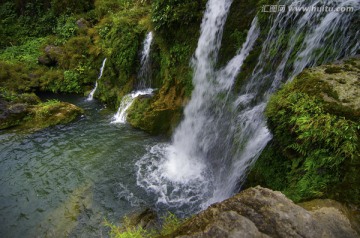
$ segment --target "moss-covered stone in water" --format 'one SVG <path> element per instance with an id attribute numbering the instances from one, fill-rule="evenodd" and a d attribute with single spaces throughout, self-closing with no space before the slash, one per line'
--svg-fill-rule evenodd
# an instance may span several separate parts
<path id="1" fill-rule="evenodd" d="M 40 129 L 60 124 L 65 124 L 70 122 L 74 120 L 84 113 L 82 109 L 72 104 L 64 102 L 54 101 L 55 102 L 48 101 L 50 102 L 41 103 L 30 108 L 29 116 L 25 118 L 24 123 L 20 126 L 23 128 L 34 130 Z"/>
<path id="2" fill-rule="evenodd" d="M 171 134 L 172 130 L 176 127 L 181 118 L 182 112 L 182 107 L 184 91 L 183 87 L 181 92 L 177 91 L 180 87 L 175 85 L 168 88 L 166 91 L 164 86 L 159 93 L 156 94 L 154 98 L 147 98 L 141 97 L 137 98 L 131 107 L 128 112 L 128 122 L 135 127 L 146 131 L 152 134 L 158 134 L 162 133 Z M 179 95 L 183 95 L 180 98 Z"/>
<path id="3" fill-rule="evenodd" d="M 69 103 L 60 102 L 56 100 L 52 100 L 42 103 L 40 99 L 34 94 L 19 94 L 0 88 L 0 129 L 4 129 L 18 126 L 19 128 L 29 130 L 36 130 L 59 124 L 69 123 L 85 112 L 82 109 Z"/>

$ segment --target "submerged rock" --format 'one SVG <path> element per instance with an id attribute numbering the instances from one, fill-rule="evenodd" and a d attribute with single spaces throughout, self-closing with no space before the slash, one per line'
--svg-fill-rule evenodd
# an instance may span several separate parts
<path id="1" fill-rule="evenodd" d="M 352 227 L 350 221 L 342 211 L 337 207 L 323 207 L 309 211 L 300 206 L 295 204 L 281 193 L 264 188 L 258 187 L 248 189 L 233 197 L 220 203 L 214 204 L 204 211 L 188 220 L 182 225 L 172 234 L 166 237 L 199 237 L 232 237 L 236 238 L 241 237 L 282 237 L 286 238 L 291 237 L 342 237 L 360 237 Z"/>

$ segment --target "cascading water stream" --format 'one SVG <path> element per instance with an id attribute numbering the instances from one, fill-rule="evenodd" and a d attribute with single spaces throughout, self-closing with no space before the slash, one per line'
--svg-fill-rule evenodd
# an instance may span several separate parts
<path id="1" fill-rule="evenodd" d="M 161 144 L 150 148 L 148 153 L 137 162 L 138 171 L 137 178 L 138 185 L 158 196 L 158 207 L 173 208 L 179 215 L 192 213 L 204 208 L 213 203 L 226 199 L 239 189 L 246 176 L 248 169 L 256 160 L 272 136 L 268 129 L 263 115 L 269 96 L 285 82 L 291 80 L 305 68 L 336 60 L 356 53 L 359 49 L 358 37 L 360 30 L 351 28 L 351 23 L 360 9 L 360 2 L 353 0 L 340 1 L 330 0 L 326 1 L 314 0 L 281 1 L 279 4 L 289 7 L 304 7 L 324 5 L 338 7 L 353 7 L 354 11 L 345 13 L 308 11 L 290 11 L 280 12 L 272 19 L 269 33 L 262 46 L 262 51 L 253 72 L 247 79 L 239 93 L 235 93 L 231 89 L 244 61 L 251 50 L 259 34 L 256 17 L 254 20 L 245 42 L 238 54 L 222 69 L 215 70 L 216 60 L 221 44 L 222 32 L 231 3 L 231 0 L 209 0 L 206 9 L 201 27 L 201 33 L 193 61 L 194 75 L 193 79 L 194 89 L 191 99 L 184 111 L 184 119 L 176 130 L 171 144 Z M 287 41 L 282 41 L 286 37 Z"/>
<path id="2" fill-rule="evenodd" d="M 140 96 L 147 95 L 152 95 L 154 89 L 150 88 L 151 86 L 151 77 L 150 56 L 151 46 L 153 38 L 153 33 L 149 32 L 146 37 L 143 44 L 143 49 L 141 55 L 141 65 L 138 76 L 138 80 L 140 80 L 137 87 L 137 91 L 131 92 L 133 93 L 128 94 L 123 97 L 117 113 L 114 115 L 112 123 L 119 123 L 123 124 L 126 123 L 127 111 L 131 106 L 135 99 Z"/>
<path id="3" fill-rule="evenodd" d="M 141 89 L 150 88 L 151 86 L 151 73 L 150 56 L 151 46 L 153 39 L 153 33 L 149 32 L 147 35 L 143 44 L 143 49 L 141 55 L 141 63 L 140 61 L 141 66 L 138 75 L 138 81 L 137 89 Z"/>
<path id="4" fill-rule="evenodd" d="M 128 94 L 123 97 L 119 108 L 113 119 L 112 123 L 126 123 L 127 110 L 129 109 L 136 98 L 142 95 L 151 95 L 153 91 L 153 89 L 148 89 L 144 90 L 139 90 L 135 92 Z"/>
<path id="5" fill-rule="evenodd" d="M 101 66 L 99 75 L 97 81 L 96 81 L 94 89 L 91 91 L 87 98 L 87 101 L 92 101 L 95 93 L 98 87 L 98 79 L 99 81 L 102 77 L 104 70 L 107 58 L 106 57 L 103 61 L 102 66 Z"/>

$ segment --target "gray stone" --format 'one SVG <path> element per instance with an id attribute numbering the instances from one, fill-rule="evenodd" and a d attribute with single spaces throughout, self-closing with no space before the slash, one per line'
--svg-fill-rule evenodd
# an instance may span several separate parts
<path id="1" fill-rule="evenodd" d="M 287 238 L 289 237 L 326 238 L 331 238 L 342 237 L 354 238 L 359 236 L 351 226 L 348 218 L 338 209 L 334 207 L 317 209 L 313 211 L 309 211 L 295 204 L 281 193 L 264 188 L 258 187 L 248 189 L 233 197 L 220 203 L 214 204 L 204 211 L 198 214 L 187 221 L 172 234 L 166 237 L 192 237 L 196 238 L 205 237 L 279 237 Z"/>

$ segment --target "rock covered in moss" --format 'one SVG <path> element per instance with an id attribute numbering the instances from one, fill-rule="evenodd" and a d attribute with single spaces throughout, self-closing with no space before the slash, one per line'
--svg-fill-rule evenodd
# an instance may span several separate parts
<path id="1" fill-rule="evenodd" d="M 341 211 L 335 207 L 325 209 L 321 208 L 313 211 L 309 211 L 295 204 L 281 193 L 260 187 L 248 189 L 233 197 L 225 201 L 211 206 L 204 211 L 188 220 L 182 225 L 172 234 L 168 237 L 227 237 L 282 237 L 286 238 L 291 237 L 354 237 L 359 237 L 351 225 L 348 218 Z"/>
<path id="2" fill-rule="evenodd" d="M 85 112 L 80 108 L 72 104 L 64 102 L 54 101 L 49 101 L 44 103 L 41 103 L 30 108 L 29 117 L 25 118 L 24 122 L 21 126 L 27 129 L 40 129 L 60 124 L 65 124 L 73 121 Z"/>
<path id="3" fill-rule="evenodd" d="M 49 45 L 45 47 L 44 52 L 45 54 L 39 57 L 38 60 L 39 64 L 42 64 L 48 66 L 54 66 L 57 64 L 58 60 L 64 53 L 61 47 L 52 45 Z"/>
<path id="4" fill-rule="evenodd" d="M 356 205 L 360 205 L 360 177 L 359 173 L 360 157 L 360 87 L 359 83 L 360 73 L 360 59 L 356 57 L 344 61 L 304 70 L 294 81 L 286 85 L 278 92 L 272 96 L 266 111 L 269 128 L 274 135 L 273 141 L 265 149 L 250 172 L 245 186 L 252 186 L 259 185 L 284 192 L 288 197 L 297 202 L 320 198 L 329 198 Z"/>
<path id="5" fill-rule="evenodd" d="M 299 90 L 308 94 L 309 95 L 314 96 L 322 100 L 325 104 L 326 110 L 330 113 L 346 117 L 352 120 L 359 120 L 360 116 L 360 56 L 356 56 L 356 57 L 335 63 L 308 69 L 301 73 L 297 78 L 296 85 Z"/>
<path id="6" fill-rule="evenodd" d="M 129 108 L 128 117 L 128 121 L 133 127 L 139 128 L 152 134 L 157 134 L 164 133 L 170 134 L 171 132 L 181 119 L 184 93 L 182 88 L 176 85 L 168 88 L 164 87 L 156 94 L 154 98 L 140 97 L 136 99 L 131 108 Z"/>
<path id="7" fill-rule="evenodd" d="M 35 94 L 18 94 L 3 90 L 0 93 L 0 129 L 4 129 L 19 126 L 20 128 L 33 130 L 40 129 L 59 124 L 68 123 L 79 117 L 84 111 L 80 108 L 72 104 L 58 101 L 56 100 L 51 100 L 43 103 Z"/>

